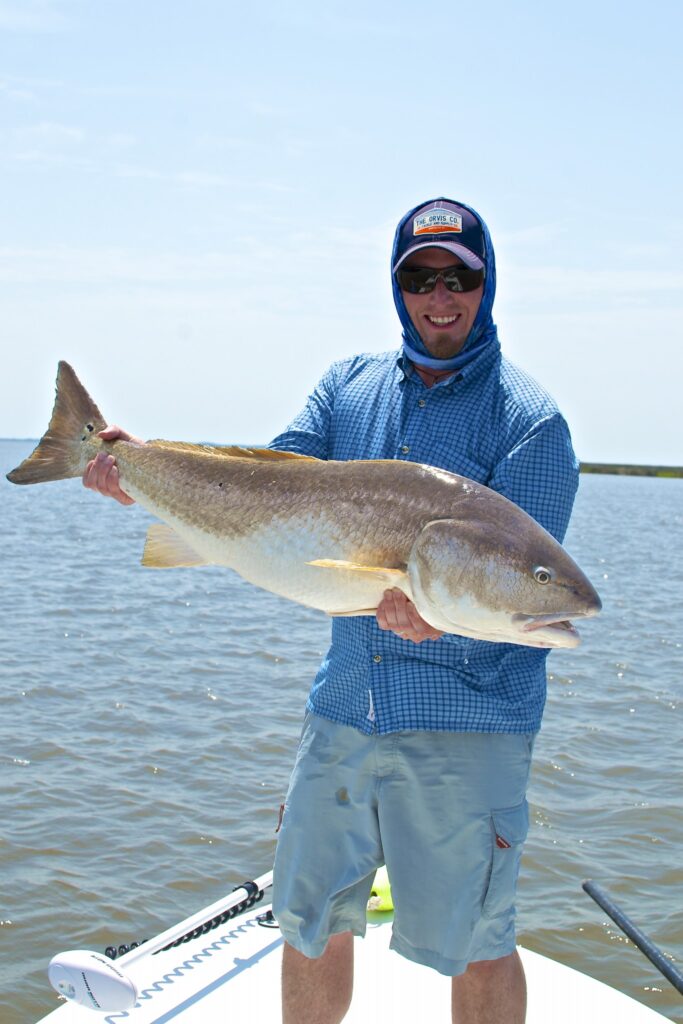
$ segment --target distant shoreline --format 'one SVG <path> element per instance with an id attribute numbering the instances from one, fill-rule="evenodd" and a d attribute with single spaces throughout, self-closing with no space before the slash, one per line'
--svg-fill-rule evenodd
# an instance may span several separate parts
<path id="1" fill-rule="evenodd" d="M 669 478 L 683 478 L 683 467 L 646 465 L 593 463 L 589 462 L 581 462 L 579 472 L 589 474 L 604 474 Z"/>
<path id="2" fill-rule="evenodd" d="M 580 466 L 580 472 L 587 474 L 603 474 L 668 478 L 683 478 L 683 466 L 665 466 L 630 464 L 618 464 L 587 462 L 581 461 Z M 0 438 L 1 441 L 16 441 L 37 443 L 38 439 L 32 438 Z"/>

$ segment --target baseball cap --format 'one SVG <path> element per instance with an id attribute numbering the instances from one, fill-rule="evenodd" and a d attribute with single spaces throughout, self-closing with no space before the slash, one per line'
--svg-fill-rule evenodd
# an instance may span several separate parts
<path id="1" fill-rule="evenodd" d="M 435 247 L 444 249 L 454 254 L 467 266 L 473 269 L 483 269 L 485 252 L 483 232 L 479 221 L 467 208 L 444 199 L 438 199 L 421 206 L 407 219 L 400 232 L 396 252 L 397 258 L 391 272 L 395 272 L 407 257 L 422 249 Z"/>

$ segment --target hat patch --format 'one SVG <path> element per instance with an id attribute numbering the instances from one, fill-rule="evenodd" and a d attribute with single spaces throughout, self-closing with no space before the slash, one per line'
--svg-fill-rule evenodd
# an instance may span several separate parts
<path id="1" fill-rule="evenodd" d="M 436 208 L 414 218 L 413 225 L 413 236 L 441 233 L 462 233 L 462 215 L 443 208 Z"/>

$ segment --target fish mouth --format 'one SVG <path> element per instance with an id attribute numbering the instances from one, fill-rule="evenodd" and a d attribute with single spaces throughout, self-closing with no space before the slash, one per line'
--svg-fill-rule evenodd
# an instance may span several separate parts
<path id="1" fill-rule="evenodd" d="M 577 647 L 582 641 L 578 630 L 571 621 L 561 614 L 538 616 L 516 615 L 513 620 L 515 624 L 525 636 L 525 643 L 541 647 Z M 573 617 L 587 617 L 575 612 Z"/>

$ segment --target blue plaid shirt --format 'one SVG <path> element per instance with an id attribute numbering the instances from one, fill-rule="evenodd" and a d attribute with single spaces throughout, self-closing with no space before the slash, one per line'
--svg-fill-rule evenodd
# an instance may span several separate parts
<path id="1" fill-rule="evenodd" d="M 407 358 L 400 353 L 364 354 L 333 364 L 308 399 L 305 408 L 269 446 L 329 460 L 400 459 L 434 465 L 483 483 L 516 502 L 561 542 L 566 529 L 578 483 L 578 467 L 566 423 L 551 398 L 535 381 L 502 356 L 497 339 L 455 375 L 427 389 Z M 314 680 L 307 707 L 315 713 L 367 733 L 418 730 L 529 733 L 539 730 L 545 699 L 547 651 L 448 635 L 417 645 L 379 628 L 373 617 L 333 619 L 331 645 Z"/>

